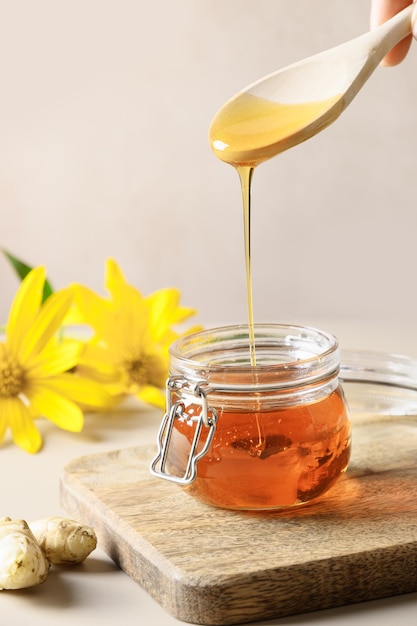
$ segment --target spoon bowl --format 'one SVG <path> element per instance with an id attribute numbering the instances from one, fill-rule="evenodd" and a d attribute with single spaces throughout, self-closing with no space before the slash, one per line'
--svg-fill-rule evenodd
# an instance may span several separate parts
<path id="1" fill-rule="evenodd" d="M 215 116 L 210 127 L 209 140 L 214 153 L 222 160 L 236 166 L 248 165 L 253 166 L 273 156 L 310 138 L 335 121 L 356 95 L 388 52 L 400 41 L 412 32 L 413 13 L 415 6 L 411 5 L 374 30 L 347 42 L 281 69 L 248 86 L 225 104 Z"/>

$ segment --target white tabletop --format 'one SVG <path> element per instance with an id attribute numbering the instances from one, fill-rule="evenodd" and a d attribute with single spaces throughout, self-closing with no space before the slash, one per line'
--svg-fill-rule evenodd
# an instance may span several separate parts
<path id="1" fill-rule="evenodd" d="M 172 626 L 182 623 L 167 613 L 136 583 L 116 567 L 99 546 L 83 564 L 72 568 L 53 567 L 45 583 L 35 588 L 17 591 L 0 592 L 0 623 L 9 626 L 49 626 L 73 626 L 78 623 L 105 626 L 118 624 Z M 79 434 L 71 434 L 60 430 L 46 422 L 38 422 L 45 440 L 44 448 L 35 456 L 28 455 L 6 440 L 0 448 L 1 485 L 1 503 L 0 516 L 7 515 L 13 518 L 32 520 L 37 518 L 65 514 L 60 504 L 59 493 L 59 476 L 66 463 L 80 456 L 154 442 L 161 417 L 160 411 L 129 403 L 111 415 L 87 416 L 84 431 Z M 311 624 L 315 626 L 373 624 L 402 626 L 415 624 L 417 609 L 417 593 L 308 614 L 259 622 L 268 626 Z M 362 324 L 341 322 L 327 323 L 320 328 L 336 333 L 344 348 L 362 348 L 405 353 L 417 357 L 417 332 L 413 333 L 413 324 Z"/>

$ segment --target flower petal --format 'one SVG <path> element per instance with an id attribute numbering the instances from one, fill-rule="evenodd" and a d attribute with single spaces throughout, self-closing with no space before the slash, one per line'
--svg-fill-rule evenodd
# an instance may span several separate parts
<path id="1" fill-rule="evenodd" d="M 77 365 L 81 351 L 83 350 L 83 346 L 79 342 L 65 341 L 61 343 L 44 350 L 39 354 L 28 358 L 28 362 L 26 368 L 27 377 L 32 380 L 52 376 L 69 370 Z"/>
<path id="2" fill-rule="evenodd" d="M 42 381 L 42 387 L 55 393 L 63 395 L 68 399 L 79 404 L 92 409 L 106 409 L 114 406 L 114 398 L 108 393 L 103 385 L 95 381 L 83 377 L 76 374 L 63 373 L 46 380 Z"/>
<path id="3" fill-rule="evenodd" d="M 117 381 L 120 379 L 120 371 L 114 362 L 112 353 L 108 349 L 88 343 L 78 360 L 77 368 L 77 372 L 87 377 L 103 383 L 109 383 Z"/>
<path id="4" fill-rule="evenodd" d="M 76 306 L 85 321 L 97 334 L 101 338 L 106 341 L 108 336 L 111 336 L 111 330 L 115 323 L 115 314 L 110 302 L 92 291 L 91 289 L 78 284 L 73 284 L 71 287 L 74 295 Z"/>
<path id="5" fill-rule="evenodd" d="M 125 294 L 125 290 L 130 288 L 130 285 L 128 284 L 120 267 L 115 260 L 110 258 L 106 260 L 105 281 L 105 287 L 111 296 L 111 300 L 119 306 L 124 303 Z"/>
<path id="6" fill-rule="evenodd" d="M 61 428 L 73 432 L 79 432 L 83 429 L 84 419 L 83 414 L 80 408 L 73 402 L 58 393 L 43 386 L 30 385 L 27 391 L 27 395 L 29 399 L 31 411 L 35 415 L 43 416 L 56 425 Z"/>
<path id="7" fill-rule="evenodd" d="M 63 320 L 71 305 L 73 297 L 72 292 L 68 287 L 52 294 L 44 303 L 28 331 L 20 352 L 20 360 L 23 365 L 25 361 L 30 355 L 39 353 L 43 349 L 59 328 Z"/>
<path id="8" fill-rule="evenodd" d="M 111 296 L 113 308 L 115 312 L 114 322 L 110 331 L 105 338 L 106 343 L 110 346 L 118 346 L 119 355 L 134 354 L 143 349 L 144 343 L 148 341 L 149 329 L 149 310 L 140 291 L 131 285 L 127 283 L 117 263 L 109 258 L 106 263 L 106 272 L 105 285 Z"/>
<path id="9" fill-rule="evenodd" d="M 85 319 L 78 307 L 73 303 L 68 312 L 63 322 L 63 326 L 69 327 L 70 326 L 81 326 L 81 327 L 86 325 Z"/>
<path id="10" fill-rule="evenodd" d="M 6 405 L 3 398 L 0 398 L 0 443 L 3 439 L 8 425 L 7 415 L 7 412 Z"/>
<path id="11" fill-rule="evenodd" d="M 166 402 L 166 397 L 165 393 L 158 388 L 151 385 L 144 385 L 136 395 L 137 398 L 146 403 L 155 406 L 155 407 L 164 409 Z"/>
<path id="12" fill-rule="evenodd" d="M 168 288 L 157 291 L 144 298 L 150 310 L 149 323 L 150 327 L 150 331 L 155 341 L 161 340 L 172 325 L 181 323 L 196 313 L 194 309 L 179 306 L 180 296 L 180 291 L 173 288 Z"/>
<path id="13" fill-rule="evenodd" d="M 171 325 L 176 325 L 182 323 L 191 317 L 197 314 L 197 310 L 193 308 L 180 306 L 171 314 Z"/>
<path id="14" fill-rule="evenodd" d="M 149 322 L 150 326 L 150 331 L 153 337 L 157 340 L 165 333 L 170 324 L 172 314 L 178 305 L 180 294 L 178 290 L 174 289 L 161 289 L 146 297 L 146 301 L 149 307 L 150 313 L 150 318 Z"/>
<path id="15" fill-rule="evenodd" d="M 28 409 L 19 398 L 2 398 L 0 410 L 4 411 L 10 427 L 14 443 L 26 451 L 32 454 L 38 452 L 42 444 L 42 439 L 40 434 L 34 424 L 33 419 Z"/>
<path id="16" fill-rule="evenodd" d="M 15 358 L 19 353 L 27 332 L 31 326 L 41 305 L 46 274 L 45 267 L 39 267 L 30 271 L 22 282 L 16 294 L 11 307 L 6 328 L 6 341 L 8 350 Z"/>

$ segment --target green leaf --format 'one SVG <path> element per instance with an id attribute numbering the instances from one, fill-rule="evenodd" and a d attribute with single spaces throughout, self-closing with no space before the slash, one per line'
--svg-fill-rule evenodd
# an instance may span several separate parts
<path id="1" fill-rule="evenodd" d="M 10 263 L 14 269 L 21 280 L 23 280 L 26 276 L 33 268 L 29 266 L 25 263 L 14 256 L 4 249 L 1 249 L 4 255 Z M 42 303 L 53 293 L 53 289 L 49 281 L 47 279 L 44 285 Z"/>

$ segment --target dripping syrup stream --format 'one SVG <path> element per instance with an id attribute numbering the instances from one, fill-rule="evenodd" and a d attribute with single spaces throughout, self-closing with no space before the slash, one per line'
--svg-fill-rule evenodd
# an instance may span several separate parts
<path id="1" fill-rule="evenodd" d="M 256 353 L 254 323 L 253 306 L 253 294 L 251 264 L 251 185 L 254 168 L 253 166 L 236 166 L 240 178 L 243 204 L 245 261 L 247 293 L 248 319 L 250 362 L 252 367 L 256 367 Z M 254 451 L 259 455 L 262 453 L 265 442 L 265 438 L 261 424 L 260 413 L 256 411 L 255 416 L 257 432 L 257 441 L 253 441 Z M 254 384 L 257 382 L 257 373 L 255 368 L 253 371 Z"/>
<path id="2" fill-rule="evenodd" d="M 252 276 L 251 267 L 251 185 L 254 168 L 253 166 L 237 166 L 236 168 L 239 175 L 241 185 L 243 206 L 244 228 L 244 237 L 245 259 L 246 275 L 247 295 L 248 317 L 249 344 L 250 354 L 250 361 L 252 366 L 256 365 L 255 335 L 254 330 L 253 300 Z"/>

